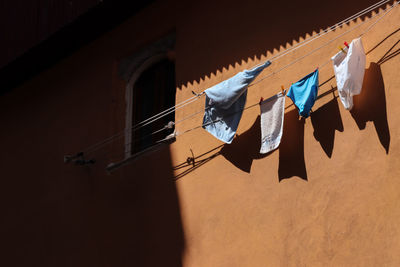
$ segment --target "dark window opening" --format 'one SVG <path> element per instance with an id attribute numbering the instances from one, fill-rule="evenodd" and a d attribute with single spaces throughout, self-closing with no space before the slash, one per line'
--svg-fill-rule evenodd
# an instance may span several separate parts
<path id="1" fill-rule="evenodd" d="M 175 105 L 176 84 L 175 81 L 175 63 L 167 58 L 153 65 L 143 72 L 136 82 L 133 89 L 133 98 L 132 125 L 134 126 L 143 121 Z M 135 131 L 132 131 L 132 141 L 131 148 L 133 153 L 141 151 L 151 146 L 173 132 L 174 128 L 161 131 L 157 133 L 153 134 L 157 130 L 161 129 L 171 121 L 174 122 L 175 114 L 173 111 L 172 113 L 158 120 Z"/>

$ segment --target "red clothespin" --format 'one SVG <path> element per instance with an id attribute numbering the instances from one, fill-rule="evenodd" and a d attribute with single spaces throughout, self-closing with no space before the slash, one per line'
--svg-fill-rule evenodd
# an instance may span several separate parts
<path id="1" fill-rule="evenodd" d="M 345 40 L 344 44 L 348 49 L 349 47 L 349 46 L 347 42 Z"/>
<path id="2" fill-rule="evenodd" d="M 341 46 L 338 47 L 339 49 L 340 50 L 344 53 L 347 54 L 347 53 Z"/>
<path id="3" fill-rule="evenodd" d="M 259 105 L 260 104 L 261 106 L 261 102 L 264 101 L 263 97 L 260 97 Z"/>

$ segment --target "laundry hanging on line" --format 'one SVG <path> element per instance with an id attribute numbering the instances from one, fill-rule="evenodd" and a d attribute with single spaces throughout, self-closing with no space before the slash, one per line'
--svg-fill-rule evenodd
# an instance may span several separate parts
<path id="1" fill-rule="evenodd" d="M 246 102 L 248 85 L 260 74 L 262 70 L 269 66 L 272 62 L 266 61 L 265 63 L 250 70 L 245 70 L 226 80 L 212 87 L 205 90 L 206 97 L 205 104 L 205 110 L 202 127 L 218 139 L 226 143 L 230 144 L 235 136 L 243 111 Z"/>
<path id="2" fill-rule="evenodd" d="M 397 5 L 400 1 L 397 1 L 393 3 L 393 5 L 389 8 L 387 8 L 383 10 L 385 14 L 369 27 L 360 36 L 364 34 L 370 30 L 375 24 Z M 370 12 L 371 7 L 375 6 L 375 9 L 378 3 L 372 6 L 365 9 L 366 10 L 361 11 L 347 19 L 344 21 L 348 21 L 346 23 L 357 18 L 361 17 L 361 15 Z M 340 26 L 344 23 L 340 22 L 324 30 L 324 34 L 325 34 L 336 29 L 338 27 L 342 27 Z M 203 125 L 195 126 L 197 127 L 184 131 L 183 133 L 189 132 L 190 131 L 201 127 L 205 128 L 205 124 L 203 122 Z M 350 31 L 354 29 L 349 29 L 351 30 L 348 30 L 344 33 L 333 39 L 332 41 L 337 39 L 341 36 Z M 380 15 L 381 11 L 378 12 L 378 13 L 373 16 L 371 16 L 371 18 L 377 16 L 375 15 Z M 355 27 L 354 28 L 358 27 L 367 21 L 366 19 L 365 21 Z M 326 45 L 331 42 L 329 42 L 324 45 L 316 49 L 317 50 Z M 309 40 L 303 40 L 303 41 L 297 44 L 298 45 L 305 41 L 309 42 Z M 277 57 L 276 56 L 271 59 L 272 61 L 281 56 Z M 213 123 L 213 121 L 208 121 L 207 125 Z M 240 116 L 242 115 L 243 109 L 241 109 L 240 112 Z M 177 105 L 176 105 L 171 109 L 175 110 Z M 323 36 L 319 34 L 315 36 L 318 37 Z M 296 62 L 305 57 L 305 56 L 295 61 Z M 291 66 L 294 62 L 293 62 L 286 66 Z M 150 123 L 157 120 L 157 118 L 154 120 L 150 121 Z M 286 50 L 285 52 L 282 56 L 287 54 Z M 201 96 L 204 92 L 200 94 L 196 96 Z M 163 116 L 158 116 L 159 114 L 158 115 L 157 113 L 158 119 Z M 108 140 L 113 140 L 113 138 L 108 138 Z M 179 132 L 175 132 L 175 137 L 178 133 Z M 141 126 L 149 125 L 148 124 L 148 123 L 145 124 Z M 104 140 L 100 142 L 104 144 Z M 207 109 L 207 102 L 206 104 L 206 111 Z M 192 118 L 193 114 L 189 116 Z M 120 132 L 119 134 L 115 136 L 120 136 Z M 144 120 L 147 121 L 151 118 Z M 298 47 L 302 47 L 304 45 L 302 45 Z M 166 111 L 164 111 L 160 113 L 164 113 Z M 132 128 L 132 129 L 137 126 L 136 125 Z M 156 132 L 163 130 L 161 129 Z M 186 102 L 186 101 L 187 100 L 183 101 Z M 185 105 L 180 106 L 181 107 Z M 142 124 L 142 123 L 143 122 L 139 123 Z M 126 132 L 126 131 L 127 130 L 123 131 Z M 98 144 L 95 145 L 98 146 Z M 282 68 L 283 69 L 286 67 Z"/>
<path id="3" fill-rule="evenodd" d="M 265 154 L 270 152 L 278 147 L 281 141 L 282 134 L 283 128 L 285 105 L 285 92 L 281 92 L 260 103 L 261 121 L 261 144 L 260 153 Z"/>
<path id="4" fill-rule="evenodd" d="M 366 57 L 361 38 L 357 38 L 352 41 L 349 46 L 348 51 L 341 51 L 331 58 L 333 62 L 333 65 L 340 99 L 346 110 L 351 110 L 353 106 L 353 96 L 360 94 L 362 87 L 365 69 Z"/>
<path id="5" fill-rule="evenodd" d="M 244 108 L 246 101 L 248 85 L 257 77 L 262 70 L 272 63 L 268 61 L 262 65 L 250 70 L 246 70 L 237 74 L 231 78 L 205 90 L 206 97 L 205 110 L 202 127 L 220 140 L 230 144 L 235 136 Z M 342 51 L 333 57 L 335 74 L 338 80 L 338 88 L 344 88 L 340 93 L 342 101 L 346 108 L 346 103 L 352 103 L 352 96 L 361 91 L 362 79 L 364 74 L 365 58 L 365 54 L 360 37 L 352 41 L 349 47 L 348 51 Z M 261 118 L 261 133 L 262 135 L 260 153 L 265 154 L 275 149 L 279 146 L 282 135 L 284 116 L 285 94 L 279 93 L 264 101 L 260 102 Z M 291 86 L 287 95 L 294 103 L 302 117 L 307 118 L 318 96 L 319 78 L 319 68 L 307 75 L 295 83 Z M 340 78 L 347 80 L 343 84 L 353 89 L 347 89 L 340 84 Z M 352 94 L 345 90 L 354 90 Z"/>
<path id="6" fill-rule="evenodd" d="M 305 118 L 309 117 L 311 109 L 314 104 L 317 97 L 318 92 L 319 80 L 319 71 L 317 68 L 315 71 L 309 74 L 298 81 L 291 86 L 287 95 L 293 102 L 298 109 L 301 116 Z"/>

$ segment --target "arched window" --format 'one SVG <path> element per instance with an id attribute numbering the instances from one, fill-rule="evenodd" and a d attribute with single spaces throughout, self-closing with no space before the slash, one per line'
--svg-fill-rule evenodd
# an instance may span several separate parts
<path id="1" fill-rule="evenodd" d="M 147 69 L 143 71 L 133 87 L 132 125 L 136 125 L 141 122 L 161 112 L 170 107 L 174 106 L 175 102 L 176 85 L 175 82 L 175 63 L 167 58 L 164 58 Z M 155 132 L 161 129 L 171 121 L 173 122 L 175 117 L 174 111 L 172 113 L 160 119 L 137 130 L 132 132 L 132 141 L 131 150 L 133 154 L 149 147 L 156 142 L 162 139 L 173 132 L 173 128 L 164 130 L 156 133 Z"/>
<path id="2" fill-rule="evenodd" d="M 175 81 L 175 63 L 173 57 L 173 53 L 169 52 L 151 57 L 138 67 L 130 79 L 127 89 L 127 112 L 128 114 L 126 123 L 127 131 L 125 142 L 125 153 L 127 157 L 144 150 L 148 148 L 174 131 L 174 127 L 162 131 L 158 131 L 170 122 L 174 122 L 175 117 L 175 113 L 173 112 L 151 123 L 137 129 L 135 129 L 135 125 L 175 105 L 176 84 Z"/>

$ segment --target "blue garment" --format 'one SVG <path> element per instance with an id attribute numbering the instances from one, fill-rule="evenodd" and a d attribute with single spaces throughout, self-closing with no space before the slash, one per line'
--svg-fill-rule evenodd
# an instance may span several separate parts
<path id="1" fill-rule="evenodd" d="M 203 128 L 220 140 L 226 143 L 230 144 L 234 137 L 245 106 L 247 94 L 247 87 L 261 72 L 265 68 L 269 66 L 272 62 L 268 61 L 263 64 L 250 70 L 245 70 L 226 80 L 216 85 L 205 90 L 206 95 L 205 108 L 205 112 L 203 120 Z"/>
<path id="2" fill-rule="evenodd" d="M 299 111 L 299 113 L 302 117 L 306 118 L 310 115 L 310 111 L 316 100 L 318 91 L 318 86 L 319 82 L 318 79 L 319 73 L 318 69 L 313 72 L 309 74 L 291 86 L 287 96 L 291 98 L 293 102 L 297 107 Z"/>

